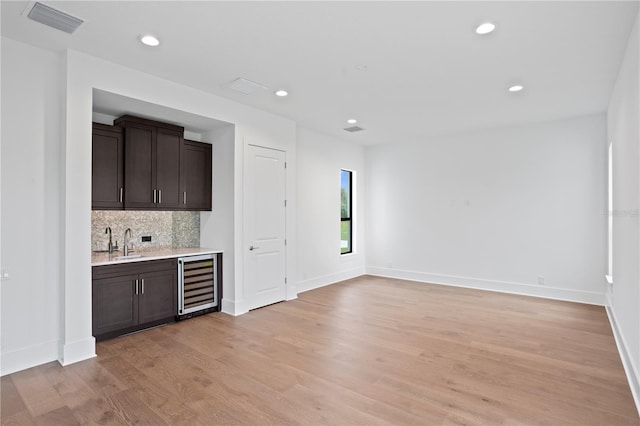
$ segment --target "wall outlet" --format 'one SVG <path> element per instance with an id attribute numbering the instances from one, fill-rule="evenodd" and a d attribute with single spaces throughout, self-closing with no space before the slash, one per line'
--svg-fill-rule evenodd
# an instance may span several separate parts
<path id="1" fill-rule="evenodd" d="M 152 237 L 150 236 L 142 236 L 141 239 L 142 242 L 150 242 L 152 241 Z"/>
<path id="2" fill-rule="evenodd" d="M 545 277 L 539 276 L 538 279 L 538 284 L 541 285 L 545 285 L 544 278 Z"/>
<path id="3" fill-rule="evenodd" d="M 4 269 L 2 269 L 0 273 L 0 278 L 2 281 L 6 281 L 10 279 L 10 274 L 8 270 Z"/>

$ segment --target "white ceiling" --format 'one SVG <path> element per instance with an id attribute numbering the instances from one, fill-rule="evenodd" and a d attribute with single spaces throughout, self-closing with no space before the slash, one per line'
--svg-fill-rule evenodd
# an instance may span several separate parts
<path id="1" fill-rule="evenodd" d="M 28 1 L 2 2 L 2 35 L 51 50 L 74 49 L 294 119 L 303 126 L 366 145 L 421 140 L 438 134 L 568 117 L 605 111 L 638 8 L 638 1 L 571 1 L 371 2 L 226 2 L 186 1 L 100 2 L 93 1 L 45 2 L 86 21 L 73 36 L 22 17 Z M 231 91 L 224 85 L 241 76 L 267 86 L 271 89 L 250 96 Z M 498 23 L 495 33 L 482 37 L 475 34 L 474 28 L 486 19 Z M 151 32 L 162 40 L 158 48 L 143 46 L 136 40 L 141 34 Z M 351 134 L 342 130 L 351 116 L 367 131 Z M 522 81 L 526 90 L 515 94 L 506 92 L 507 86 Z M 283 87 L 291 93 L 287 98 L 276 98 L 272 92 Z M 361 64 L 368 66 L 366 72 L 356 69 Z"/>
<path id="2" fill-rule="evenodd" d="M 128 97 L 96 89 L 93 89 L 93 111 L 102 114 L 116 118 L 123 115 L 131 115 L 154 120 L 158 120 L 163 122 L 180 126 L 191 132 L 202 134 L 214 129 L 230 125 L 230 123 L 194 114 Z M 114 124 L 111 120 L 102 124 Z"/>

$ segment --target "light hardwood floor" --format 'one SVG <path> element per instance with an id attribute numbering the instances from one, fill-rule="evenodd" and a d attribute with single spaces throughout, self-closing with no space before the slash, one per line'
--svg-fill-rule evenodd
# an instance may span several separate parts
<path id="1" fill-rule="evenodd" d="M 239 317 L 216 313 L 97 344 L 98 357 L 63 368 L 54 362 L 3 377 L 1 424 L 139 424 L 162 425 L 264 424 L 347 425 L 392 424 L 450 425 L 457 424 L 639 425 L 639 419 L 604 309 L 594 306 L 372 277 L 363 277 L 300 294 L 299 299 L 262 308 Z"/>

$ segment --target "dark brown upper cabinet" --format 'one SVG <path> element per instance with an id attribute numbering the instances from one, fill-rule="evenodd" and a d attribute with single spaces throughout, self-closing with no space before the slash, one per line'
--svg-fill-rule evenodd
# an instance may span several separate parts
<path id="1" fill-rule="evenodd" d="M 177 210 L 212 211 L 212 145 L 183 139 L 184 127 L 126 115 L 115 120 L 116 127 L 94 123 L 92 139 L 92 210 Z"/>
<path id="2" fill-rule="evenodd" d="M 180 184 L 181 149 L 184 131 L 183 127 L 125 115 L 115 120 L 115 124 L 124 127 L 125 137 L 124 174 L 125 178 L 124 201 L 124 208 L 135 210 L 179 210 L 184 208 Z"/>
<path id="3" fill-rule="evenodd" d="M 180 180 L 181 184 L 182 204 L 181 209 L 187 210 L 208 211 L 212 211 L 212 145 L 206 143 L 184 140 L 182 146 L 181 155 Z"/>
<path id="4" fill-rule="evenodd" d="M 123 201 L 124 193 L 124 172 L 123 168 L 124 148 L 123 128 L 116 126 L 110 126 L 97 123 L 93 123 L 92 140 L 92 210 L 121 210 L 125 207 Z"/>

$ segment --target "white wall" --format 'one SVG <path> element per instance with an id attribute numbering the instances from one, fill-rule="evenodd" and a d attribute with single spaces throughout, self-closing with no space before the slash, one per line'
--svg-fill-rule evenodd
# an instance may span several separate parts
<path id="1" fill-rule="evenodd" d="M 223 256 L 223 294 L 226 300 L 235 300 L 234 245 L 234 153 L 235 130 L 234 126 L 231 125 L 215 129 L 203 135 L 203 141 L 212 143 L 213 161 L 212 212 L 200 212 L 200 239 L 202 247 L 219 249 L 224 251 Z"/>
<path id="2" fill-rule="evenodd" d="M 308 129 L 298 127 L 297 138 L 298 229 L 298 291 L 304 291 L 364 274 L 365 258 L 365 183 L 364 148 L 347 141 L 336 139 Z M 340 169 L 347 169 L 355 171 L 355 209 L 354 213 L 355 233 L 355 253 L 347 255 L 340 255 Z"/>
<path id="3" fill-rule="evenodd" d="M 610 297 L 611 305 L 609 311 L 628 376 L 640 411 L 640 225 L 640 135 L 639 80 L 640 76 L 639 61 L 640 37 L 637 18 L 611 98 L 607 116 L 608 123 L 608 138 L 613 144 L 613 282 Z"/>
<path id="4" fill-rule="evenodd" d="M 1 375 L 6 374 L 58 358 L 59 323 L 59 300 L 61 267 L 60 240 L 60 173 L 59 162 L 61 146 L 59 78 L 61 73 L 59 57 L 53 53 L 2 38 L 2 146 L 2 189 L 2 266 L 10 275 L 10 279 L 1 283 L 2 300 L 1 315 Z"/>
<path id="5" fill-rule="evenodd" d="M 367 150 L 367 271 L 372 274 L 511 292 L 600 304 L 604 303 L 604 278 L 606 262 L 606 139 L 604 114 L 573 119 L 447 136 L 412 144 L 376 146 Z M 538 285 L 539 276 L 544 280 L 544 285 Z"/>

